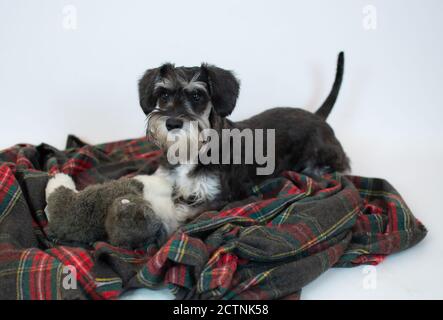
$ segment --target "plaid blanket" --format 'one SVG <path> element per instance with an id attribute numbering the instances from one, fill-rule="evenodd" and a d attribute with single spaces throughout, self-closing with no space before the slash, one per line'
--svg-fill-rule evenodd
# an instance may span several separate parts
<path id="1" fill-rule="evenodd" d="M 412 214 L 397 191 L 386 180 L 336 174 L 324 176 L 321 182 L 288 170 L 278 178 L 269 180 L 251 190 L 250 197 L 240 202 L 231 204 L 219 212 L 205 212 L 178 231 L 160 248 L 153 245 L 133 251 L 114 247 L 104 242 L 97 242 L 90 246 L 82 246 L 72 243 L 61 243 L 56 239 L 49 239 L 45 232 L 47 221 L 44 209 L 46 205 L 44 191 L 49 175 L 60 171 L 72 175 L 79 189 L 93 183 L 143 173 L 151 173 L 155 170 L 160 152 L 145 138 L 91 146 L 70 135 L 66 150 L 61 151 L 46 144 L 36 145 L 20 144 L 0 152 L 0 299 L 114 299 L 126 290 L 133 288 L 156 288 L 168 285 L 178 299 L 276 299 L 299 298 L 301 288 L 331 267 L 350 267 L 365 264 L 378 264 L 389 254 L 411 247 L 426 237 L 426 229 Z M 65 281 L 69 275 L 75 275 L 74 285 Z"/>

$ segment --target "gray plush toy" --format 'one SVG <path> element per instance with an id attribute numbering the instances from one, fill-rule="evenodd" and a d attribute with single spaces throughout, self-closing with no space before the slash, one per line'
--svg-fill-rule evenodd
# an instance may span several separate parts
<path id="1" fill-rule="evenodd" d="M 151 181 L 149 177 L 140 176 L 131 179 L 125 178 L 90 186 L 81 191 L 77 191 L 74 182 L 71 177 L 65 174 L 59 173 L 49 180 L 46 189 L 47 206 L 46 211 L 48 219 L 48 234 L 60 240 L 90 243 L 100 240 L 107 241 L 113 245 L 128 248 L 138 248 L 150 243 L 156 242 L 160 245 L 166 241 L 167 237 L 173 230 L 169 229 L 162 214 L 155 213 L 149 200 L 148 187 L 155 190 L 157 186 L 148 186 L 144 181 Z M 164 191 L 165 201 L 171 203 L 172 186 L 164 185 L 165 189 L 157 188 Z"/>

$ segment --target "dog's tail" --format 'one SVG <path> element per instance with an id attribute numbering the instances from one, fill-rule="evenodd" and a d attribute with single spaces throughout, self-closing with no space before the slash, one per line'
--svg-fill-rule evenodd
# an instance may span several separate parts
<path id="1" fill-rule="evenodd" d="M 324 119 L 326 119 L 330 113 L 336 101 L 341 85 L 343 77 L 344 67 L 344 53 L 340 52 L 338 56 L 336 74 L 334 83 L 332 88 L 328 96 L 319 109 L 314 113 Z"/>

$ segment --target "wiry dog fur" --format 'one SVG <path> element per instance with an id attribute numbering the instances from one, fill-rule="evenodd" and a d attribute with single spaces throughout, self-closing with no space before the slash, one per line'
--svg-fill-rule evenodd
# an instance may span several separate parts
<path id="1" fill-rule="evenodd" d="M 247 196 L 251 186 L 271 177 L 279 175 L 284 170 L 293 169 L 313 176 L 332 171 L 344 171 L 349 169 L 349 161 L 340 143 L 336 138 L 332 129 L 325 121 L 335 103 L 342 82 L 344 58 L 340 52 L 337 65 L 336 78 L 330 94 L 315 114 L 296 108 L 276 108 L 268 110 L 243 121 L 233 122 L 227 118 L 235 108 L 240 86 L 239 82 L 232 72 L 211 65 L 203 64 L 198 67 L 176 67 L 171 64 L 165 64 L 160 67 L 147 70 L 139 82 L 139 92 L 140 104 L 147 117 L 147 134 L 161 147 L 166 149 L 171 146 L 166 140 L 167 132 L 182 127 L 181 143 L 188 143 L 191 136 L 188 129 L 190 121 L 198 121 L 199 129 L 212 128 L 219 132 L 223 129 L 275 129 L 275 156 L 276 164 L 275 171 L 269 176 L 256 175 L 257 162 L 251 165 L 219 164 L 183 164 L 171 165 L 164 159 L 157 174 L 169 177 L 176 186 L 176 199 L 183 199 L 188 203 L 204 206 L 213 203 L 237 200 Z"/>

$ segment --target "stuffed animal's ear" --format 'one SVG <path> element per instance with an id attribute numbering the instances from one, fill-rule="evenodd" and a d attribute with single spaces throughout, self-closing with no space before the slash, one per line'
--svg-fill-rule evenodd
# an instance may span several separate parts
<path id="1" fill-rule="evenodd" d="M 232 72 L 212 65 L 202 64 L 201 67 L 201 79 L 207 83 L 212 103 L 217 114 L 222 117 L 225 117 L 231 114 L 236 104 L 239 93 L 240 84 L 239 81 Z"/>
<path id="2" fill-rule="evenodd" d="M 154 94 L 155 85 L 161 78 L 166 77 L 171 70 L 175 67 L 171 63 L 166 63 L 160 67 L 152 69 L 148 69 L 139 81 L 138 85 L 139 95 L 139 99 L 140 105 L 144 113 L 147 115 L 154 110 L 157 102 L 157 98 Z"/>

